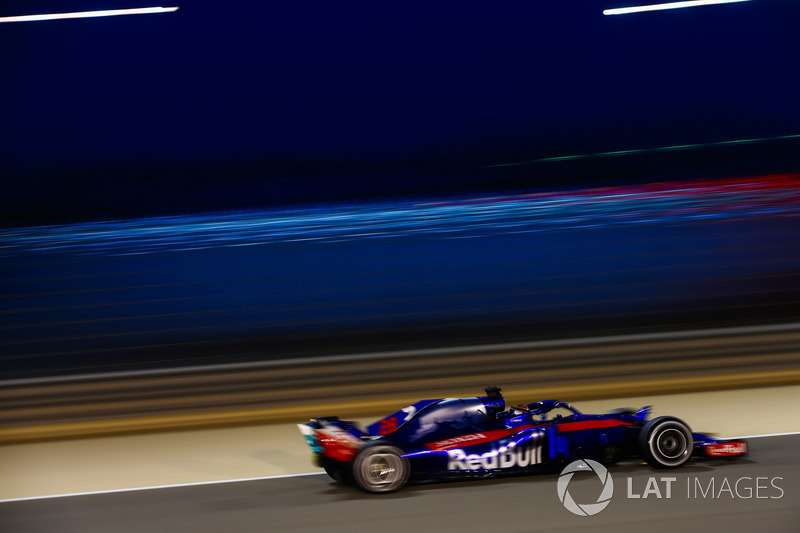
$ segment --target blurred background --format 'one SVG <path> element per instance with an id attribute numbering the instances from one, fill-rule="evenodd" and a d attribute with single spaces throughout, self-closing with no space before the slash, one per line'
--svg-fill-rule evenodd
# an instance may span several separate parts
<path id="1" fill-rule="evenodd" d="M 486 384 L 503 385 L 512 401 L 532 401 L 546 395 L 572 401 L 787 385 L 800 383 L 800 112 L 797 32 L 800 3 L 789 0 L 756 0 L 704 7 L 607 17 L 602 11 L 634 2 L 604 1 L 275 2 L 194 0 L 168 13 L 36 22 L 0 22 L 0 401 L 0 445 L 148 431 L 299 421 L 316 415 L 377 416 L 420 398 L 479 394 Z M 4 0 L 0 16 L 150 7 L 138 0 Z M 797 389 L 772 389 L 771 406 L 797 405 Z M 78 441 L 91 451 L 100 439 Z M 13 449 L 3 446 L 6 466 Z"/>
<path id="2" fill-rule="evenodd" d="M 757 175 L 796 170 L 798 117 L 795 21 L 799 12 L 795 1 L 771 0 L 620 16 L 603 16 L 608 5 L 594 1 L 552 2 L 407 2 L 390 6 L 367 2 L 245 2 L 234 7 L 207 0 L 196 0 L 172 13 L 25 23 L 4 23 L 1 30 L 3 99 L 0 168 L 3 176 L 2 215 L 4 224 L 17 226 L 254 208 L 287 204 L 362 202 L 368 199 L 422 198 L 503 191 L 563 190 L 586 186 Z M 141 7 L 141 0 L 5 1 L 0 16 Z M 553 161 L 557 158 L 610 152 L 624 154 Z"/>
<path id="3" fill-rule="evenodd" d="M 256 360 L 357 351 L 398 349 L 795 319 L 799 292 L 797 175 L 800 152 L 800 103 L 796 97 L 796 2 L 763 0 L 707 8 L 607 17 L 596 2 L 416 3 L 388 6 L 364 2 L 252 2 L 232 8 L 201 0 L 165 14 L 2 24 L 2 200 L 3 377 Z M 136 1 L 4 2 L 1 16 L 142 6 Z"/>

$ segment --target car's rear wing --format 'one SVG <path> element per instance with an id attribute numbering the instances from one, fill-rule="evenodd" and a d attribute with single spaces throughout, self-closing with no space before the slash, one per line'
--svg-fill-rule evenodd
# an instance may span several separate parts
<path id="1" fill-rule="evenodd" d="M 305 424 L 298 424 L 298 428 L 314 454 L 317 464 L 321 464 L 321 459 L 325 457 L 345 462 L 352 461 L 364 442 L 368 438 L 355 422 L 338 420 L 338 417 L 323 417 L 313 419 Z"/>

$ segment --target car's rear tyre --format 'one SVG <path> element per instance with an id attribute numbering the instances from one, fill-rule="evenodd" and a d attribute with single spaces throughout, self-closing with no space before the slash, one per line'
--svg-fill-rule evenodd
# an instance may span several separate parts
<path id="1" fill-rule="evenodd" d="M 402 450 L 394 446 L 388 445 L 367 446 L 358 453 L 353 465 L 353 477 L 358 486 L 367 491 L 375 493 L 391 492 L 399 489 L 407 483 L 410 475 L 410 468 L 408 460 L 402 456 Z"/>
<path id="2" fill-rule="evenodd" d="M 694 444 L 691 430 L 687 424 L 679 419 L 672 417 L 658 417 L 646 423 L 643 427 L 639 436 L 639 446 L 640 452 L 649 465 L 655 468 L 663 469 L 680 467 L 690 459 Z"/>

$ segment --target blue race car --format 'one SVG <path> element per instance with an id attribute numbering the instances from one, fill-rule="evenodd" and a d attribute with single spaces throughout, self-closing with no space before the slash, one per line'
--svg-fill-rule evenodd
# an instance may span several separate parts
<path id="1" fill-rule="evenodd" d="M 312 449 L 318 464 L 336 481 L 353 481 L 364 490 L 377 493 L 397 490 L 411 480 L 424 481 L 447 478 L 480 478 L 519 473 L 558 471 L 571 461 L 588 458 L 608 465 L 622 459 L 642 458 L 654 468 L 678 468 L 694 457 L 733 457 L 747 455 L 747 442 L 740 440 L 722 440 L 692 432 L 687 424 L 679 419 L 667 416 L 647 420 L 650 406 L 639 410 L 617 409 L 603 415 L 583 414 L 566 402 L 549 400 L 514 406 L 507 410 L 499 388 L 488 387 L 485 396 L 423 400 L 402 409 L 368 426 L 365 433 L 356 423 L 332 417 L 317 418 L 298 426 Z"/>

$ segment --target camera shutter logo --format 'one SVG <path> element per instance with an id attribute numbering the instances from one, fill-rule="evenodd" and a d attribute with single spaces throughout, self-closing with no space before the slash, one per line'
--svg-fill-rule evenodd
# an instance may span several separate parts
<path id="1" fill-rule="evenodd" d="M 599 513 L 608 506 L 613 495 L 613 480 L 611 476 L 603 465 L 595 461 L 589 459 L 573 461 L 561 472 L 557 486 L 558 495 L 560 500 L 567 510 L 577 515 L 584 516 L 591 516 Z M 598 476 L 603 485 L 602 492 L 595 503 L 581 504 L 576 503 L 568 491 L 568 485 L 576 471 L 592 471 Z"/>

